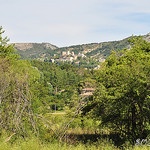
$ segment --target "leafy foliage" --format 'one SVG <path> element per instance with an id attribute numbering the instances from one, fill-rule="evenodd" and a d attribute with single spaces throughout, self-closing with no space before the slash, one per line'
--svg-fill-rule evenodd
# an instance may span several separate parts
<path id="1" fill-rule="evenodd" d="M 27 133 L 27 129 L 30 130 L 34 129 L 36 133 L 36 129 L 33 114 L 31 107 L 31 100 L 30 85 L 37 80 L 40 76 L 39 77 L 39 72 L 32 67 L 29 62 L 24 61 L 15 59 L 17 55 L 13 54 L 14 50 L 13 46 L 6 46 L 7 38 L 2 39 L 4 38 L 1 37 L 0 56 L 0 129 L 10 130 L 11 131 L 21 133 L 19 134 Z M 1 34 L 5 32 L 1 32 Z"/>
<path id="2" fill-rule="evenodd" d="M 145 138 L 149 135 L 150 119 L 150 43 L 146 42 L 140 37 L 129 39 L 131 46 L 130 50 L 125 49 L 121 51 L 117 51 L 118 47 L 122 48 L 126 47 L 127 39 L 119 43 L 115 41 L 110 44 L 108 43 L 98 44 L 99 47 L 96 48 L 92 55 L 102 50 L 106 54 L 106 58 L 111 49 L 115 49 L 115 52 L 111 52 L 111 56 L 102 64 L 99 70 L 87 69 L 87 70 L 80 66 L 81 65 L 88 68 L 95 64 L 94 59 L 77 58 L 80 59 L 79 68 L 68 63 L 60 63 L 59 65 L 47 62 L 42 62 L 35 60 L 30 61 L 18 59 L 18 55 L 14 54 L 14 45 L 8 45 L 7 43 L 8 39 L 2 37 L 3 31 L 1 26 L 0 28 L 0 129 L 1 135 L 4 131 L 13 135 L 30 135 L 30 133 L 40 133 L 40 138 L 44 141 L 56 140 L 56 137 L 62 141 L 66 140 L 71 141 L 67 136 L 66 132 L 68 128 L 71 130 L 76 129 L 82 130 L 82 134 L 86 130 L 89 132 L 95 133 L 94 136 L 98 137 L 97 133 L 101 131 L 105 131 L 111 135 L 119 135 L 121 139 L 126 139 L 134 143 L 137 138 Z M 94 49 L 97 44 L 93 42 L 92 44 L 79 46 L 73 46 L 66 49 L 69 50 L 69 48 L 83 51 L 87 48 L 90 49 Z M 83 89 L 87 88 L 91 88 L 95 89 L 97 85 L 97 90 L 94 95 L 86 96 L 82 96 Z M 56 117 L 52 111 L 56 109 L 63 113 L 55 113 Z M 104 128 L 96 129 L 99 125 Z M 42 48 L 38 45 L 34 44 L 35 47 Z M 97 122 L 92 122 L 94 118 Z M 87 116 L 84 115 L 88 112 Z M 93 148 L 99 148 L 97 146 Z M 82 137 L 83 142 L 85 141 Z"/>
<path id="3" fill-rule="evenodd" d="M 38 93 L 39 94 L 35 94 L 38 99 L 40 99 L 39 107 L 41 106 L 40 102 L 42 102 L 44 106 L 46 103 L 48 108 L 49 107 L 53 110 L 55 109 L 55 105 L 58 110 L 62 110 L 67 103 L 68 103 L 70 98 L 72 97 L 74 92 L 78 85 L 78 82 L 84 78 L 78 74 L 82 72 L 85 70 L 80 70 L 74 66 L 68 64 L 64 64 L 60 66 L 57 66 L 54 64 L 46 62 L 41 62 L 37 61 L 33 60 L 35 61 L 31 61 L 31 64 L 38 69 L 41 73 L 42 77 L 38 83 L 35 83 L 33 89 L 34 93 Z"/>
<path id="4" fill-rule="evenodd" d="M 119 132 L 120 136 L 125 137 L 133 142 L 138 138 L 145 138 L 148 134 L 147 130 L 149 125 L 150 119 L 150 52 L 149 50 L 150 44 L 145 41 L 140 37 L 136 37 L 138 38 L 133 38 L 129 41 L 132 42 L 132 46 L 130 50 L 125 50 L 120 53 L 113 52 L 111 56 L 107 60 L 96 74 L 96 78 L 99 85 L 93 101 L 90 105 L 94 107 L 92 110 L 93 114 L 96 119 L 102 120 L 102 125 L 109 127 L 112 131 Z"/>
<path id="5" fill-rule="evenodd" d="M 15 50 L 13 46 L 14 45 L 7 45 L 7 42 L 10 40 L 6 37 L 3 38 L 2 35 L 5 31 L 2 29 L 2 25 L 0 28 L 0 56 L 3 57 L 3 58 L 7 56 L 8 57 L 9 55 L 9 58 L 12 57 L 16 58 L 17 56 L 16 54 L 12 54 L 16 51 Z"/>

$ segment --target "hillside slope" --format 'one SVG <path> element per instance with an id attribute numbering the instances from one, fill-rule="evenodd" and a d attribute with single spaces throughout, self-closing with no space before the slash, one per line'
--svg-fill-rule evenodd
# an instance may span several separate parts
<path id="1" fill-rule="evenodd" d="M 53 45 L 49 43 L 13 43 L 16 45 L 14 46 L 17 51 L 17 53 L 19 53 L 20 54 L 22 59 L 35 59 L 42 58 L 44 59 L 46 57 L 53 56 L 55 52 L 53 51 L 57 48 L 59 47 Z"/>
<path id="2" fill-rule="evenodd" d="M 68 53 L 66 52 L 74 53 L 74 55 L 79 56 L 79 54 L 84 54 L 86 57 L 91 58 L 95 58 L 97 62 L 98 61 L 102 59 L 104 60 L 105 59 L 111 54 L 111 51 L 127 48 L 129 47 L 129 44 L 128 39 L 131 37 L 129 37 L 119 41 L 114 41 L 98 43 L 93 43 L 87 44 L 77 45 L 66 47 L 59 48 L 49 43 L 15 43 L 15 48 L 19 54 L 20 54 L 22 59 L 42 59 L 40 60 L 51 59 L 55 57 L 53 56 L 57 56 L 55 58 L 59 59 L 62 58 L 62 53 L 64 52 Z M 147 41 L 150 42 L 150 33 L 147 34 L 142 37 Z"/>
<path id="3" fill-rule="evenodd" d="M 111 53 L 111 51 L 116 50 L 127 48 L 128 48 L 129 44 L 128 39 L 130 38 L 125 38 L 127 39 L 124 39 L 120 41 L 113 41 L 109 42 L 95 43 L 79 45 L 74 46 L 66 47 L 55 49 L 56 52 L 59 53 L 63 51 L 73 51 L 75 54 L 82 53 L 89 57 L 102 58 L 106 59 Z"/>

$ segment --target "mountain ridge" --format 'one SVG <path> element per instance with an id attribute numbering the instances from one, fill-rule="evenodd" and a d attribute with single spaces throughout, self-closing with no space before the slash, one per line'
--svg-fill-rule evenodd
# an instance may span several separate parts
<path id="1" fill-rule="evenodd" d="M 71 61 L 77 62 L 76 59 L 70 58 L 72 57 L 71 55 L 67 55 L 67 53 L 73 54 L 78 57 L 82 56 L 85 58 L 86 57 L 90 59 L 94 58 L 95 60 L 96 61 L 101 62 L 102 60 L 104 61 L 111 53 L 111 51 L 119 50 L 120 49 L 129 48 L 129 44 L 128 39 L 132 37 L 131 36 L 117 41 L 112 41 L 96 43 L 91 43 L 85 44 L 75 45 L 64 47 L 58 47 L 49 43 L 12 43 L 16 45 L 14 46 L 17 51 L 21 56 L 22 59 L 37 59 L 43 61 L 49 61 L 52 59 L 54 59 L 56 63 L 56 61 Z M 150 33 L 147 33 L 149 34 L 143 35 L 143 39 L 147 40 L 146 41 L 150 42 Z"/>

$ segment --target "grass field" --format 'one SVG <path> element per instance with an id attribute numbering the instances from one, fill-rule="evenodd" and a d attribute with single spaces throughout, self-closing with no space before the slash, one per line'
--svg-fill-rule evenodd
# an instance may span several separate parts
<path id="1" fill-rule="evenodd" d="M 23 139 L 23 138 L 16 139 L 14 142 L 11 141 L 15 139 L 11 139 L 9 142 L 4 142 L 4 137 L 2 137 L 0 143 L 0 150 L 117 150 L 121 149 L 130 150 L 150 150 L 150 147 L 142 146 L 144 147 L 140 146 L 129 147 L 127 146 L 123 148 L 118 148 L 111 143 L 111 142 L 107 140 L 101 141 L 100 140 L 96 142 L 91 144 L 89 143 L 84 144 L 80 142 L 77 142 L 73 144 L 69 144 L 56 141 L 50 142 L 45 143 L 38 140 L 39 139 L 35 137 Z"/>

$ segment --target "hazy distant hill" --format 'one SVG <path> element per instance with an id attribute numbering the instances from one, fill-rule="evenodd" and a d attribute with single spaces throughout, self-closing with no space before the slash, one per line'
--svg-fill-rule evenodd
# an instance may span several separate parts
<path id="1" fill-rule="evenodd" d="M 120 41 L 103 42 L 101 43 L 94 43 L 88 44 L 78 45 L 67 47 L 66 47 L 55 49 L 56 52 L 59 53 L 63 51 L 72 51 L 76 54 L 80 53 L 78 52 L 85 54 L 86 56 L 98 58 L 99 57 L 103 58 L 107 58 L 111 53 L 112 50 L 117 50 L 127 48 L 129 45 L 128 38 L 125 39 Z"/>
<path id="2" fill-rule="evenodd" d="M 85 44 L 72 46 L 59 48 L 54 50 L 58 53 L 59 53 L 63 51 L 72 51 L 76 54 L 80 53 L 78 52 L 85 54 L 86 56 L 98 58 L 101 57 L 106 59 L 111 53 L 111 51 L 124 49 L 125 48 L 129 48 L 129 44 L 128 39 L 132 37 L 129 37 L 122 40 L 118 41 L 113 41 L 98 43 Z M 142 37 L 147 41 L 150 42 L 150 33 L 147 34 Z"/>
<path id="3" fill-rule="evenodd" d="M 15 44 L 15 48 L 19 54 L 20 54 L 22 59 L 33 59 L 44 58 L 49 56 L 53 56 L 55 52 L 53 51 L 57 48 L 59 47 L 53 45 L 49 43 L 13 43 Z"/>
<path id="4" fill-rule="evenodd" d="M 117 41 L 108 42 L 98 43 L 93 43 L 87 44 L 77 45 L 66 47 L 59 48 L 56 46 L 52 45 L 48 43 L 15 43 L 15 48 L 19 54 L 20 54 L 22 59 L 33 59 L 44 58 L 54 56 L 54 54 L 60 54 L 64 51 L 68 51 L 73 52 L 76 54 L 82 53 L 89 57 L 93 57 L 97 58 L 99 57 L 103 58 L 107 58 L 110 54 L 112 50 L 121 49 L 126 48 L 129 44 L 127 39 L 123 39 L 125 40 Z"/>
<path id="5" fill-rule="evenodd" d="M 62 52 L 66 51 L 74 52 L 75 56 L 76 55 L 80 53 L 90 58 L 101 59 L 106 59 L 111 53 L 111 51 L 116 50 L 127 48 L 129 47 L 129 44 L 128 39 L 131 37 L 118 41 L 114 41 L 98 43 L 93 43 L 87 44 L 77 45 L 66 47 L 59 48 L 49 43 L 15 43 L 15 47 L 17 51 L 21 56 L 22 59 L 40 59 L 44 60 L 46 58 L 51 58 L 55 55 L 53 54 L 58 55 L 58 59 L 59 58 Z M 150 42 L 150 33 L 149 33 L 145 35 L 144 34 L 144 39 Z"/>

